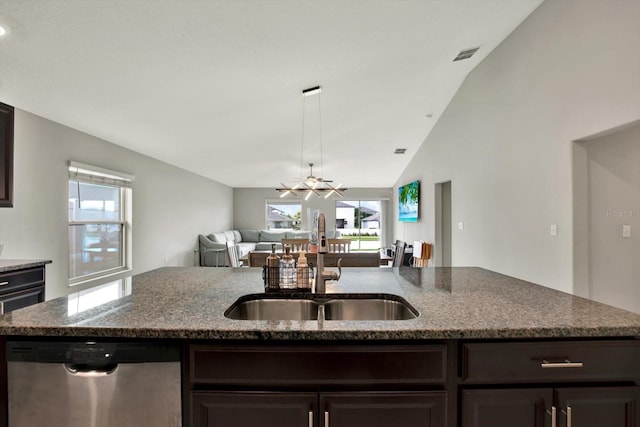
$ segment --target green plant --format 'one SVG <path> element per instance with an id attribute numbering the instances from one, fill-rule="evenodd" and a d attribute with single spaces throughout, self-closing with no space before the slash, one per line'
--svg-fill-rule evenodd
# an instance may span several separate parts
<path id="1" fill-rule="evenodd" d="M 417 204 L 419 195 L 419 185 L 417 180 L 412 183 L 402 186 L 399 193 L 399 199 L 401 204 L 407 204 L 408 200 L 412 204 Z"/>

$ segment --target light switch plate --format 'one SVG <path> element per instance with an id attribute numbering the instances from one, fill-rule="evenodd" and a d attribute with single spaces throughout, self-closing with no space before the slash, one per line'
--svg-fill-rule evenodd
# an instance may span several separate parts
<path id="1" fill-rule="evenodd" d="M 557 229 L 557 225 L 555 224 L 551 224 L 550 229 L 550 236 L 555 237 L 556 237 L 558 232 Z"/>
<path id="2" fill-rule="evenodd" d="M 622 237 L 625 238 L 630 238 L 631 236 L 631 226 L 629 225 L 623 225 L 622 230 Z"/>
<path id="3" fill-rule="evenodd" d="M 458 223 L 458 229 L 460 230 L 464 230 L 464 221 L 463 223 L 462 221 Z"/>

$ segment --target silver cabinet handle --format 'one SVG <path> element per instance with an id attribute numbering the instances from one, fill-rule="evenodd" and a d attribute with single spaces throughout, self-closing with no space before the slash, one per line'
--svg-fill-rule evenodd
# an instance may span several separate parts
<path id="1" fill-rule="evenodd" d="M 550 415 L 551 417 L 551 427 L 556 427 L 557 425 L 556 419 L 557 411 L 555 406 L 552 406 L 551 410 L 546 410 L 546 413 Z"/>
<path id="2" fill-rule="evenodd" d="M 562 413 L 566 415 L 567 419 L 566 427 L 572 427 L 572 408 L 569 406 L 568 405 L 565 412 L 563 409 Z"/>
<path id="3" fill-rule="evenodd" d="M 0 282 L 0 286 L 5 286 L 9 284 L 9 282 L 7 281 L 3 282 Z"/>
<path id="4" fill-rule="evenodd" d="M 329 412 L 327 411 L 325 411 L 324 416 L 325 422 L 324 427 L 329 427 Z"/>
<path id="5" fill-rule="evenodd" d="M 541 367 L 542 368 L 580 368 L 584 367 L 584 363 L 580 362 L 572 362 L 565 358 L 563 362 L 549 362 L 546 360 L 542 360 Z"/>
<path id="6" fill-rule="evenodd" d="M 309 411 L 308 414 L 308 425 L 309 427 L 313 427 L 313 411 Z"/>

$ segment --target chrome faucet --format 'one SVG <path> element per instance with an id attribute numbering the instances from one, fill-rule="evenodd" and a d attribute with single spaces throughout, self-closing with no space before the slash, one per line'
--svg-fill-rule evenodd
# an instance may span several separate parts
<path id="1" fill-rule="evenodd" d="M 317 267 L 315 285 L 315 292 L 323 295 L 326 291 L 326 280 L 339 280 L 341 273 L 341 263 L 342 259 L 339 259 L 338 264 L 339 273 L 329 270 L 325 270 L 324 263 L 324 256 L 328 251 L 328 244 L 326 236 L 326 222 L 324 214 L 320 213 L 318 216 L 317 229 L 318 246 L 317 255 Z"/>

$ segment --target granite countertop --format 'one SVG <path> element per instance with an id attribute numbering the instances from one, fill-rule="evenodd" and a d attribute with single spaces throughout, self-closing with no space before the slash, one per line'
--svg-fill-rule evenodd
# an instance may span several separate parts
<path id="1" fill-rule="evenodd" d="M 36 267 L 40 267 L 46 264 L 52 263 L 52 260 L 35 260 L 13 259 L 0 259 L 0 273 L 9 272 L 17 270 Z"/>
<path id="2" fill-rule="evenodd" d="M 104 303 L 82 311 L 82 298 L 75 294 L 18 310 L 0 317 L 0 333 L 6 335 L 102 337 L 226 340 L 246 339 L 253 340 L 277 339 L 286 340 L 363 340 L 463 339 L 602 337 L 640 337 L 640 315 L 629 312 L 479 268 L 468 267 L 450 268 L 345 268 L 340 281 L 327 283 L 327 293 L 387 293 L 402 296 L 421 313 L 417 319 L 394 321 L 252 321 L 226 319 L 223 312 L 242 295 L 263 292 L 262 270 L 255 268 L 229 268 L 167 267 L 134 276 L 131 293 L 123 285 Z"/>

